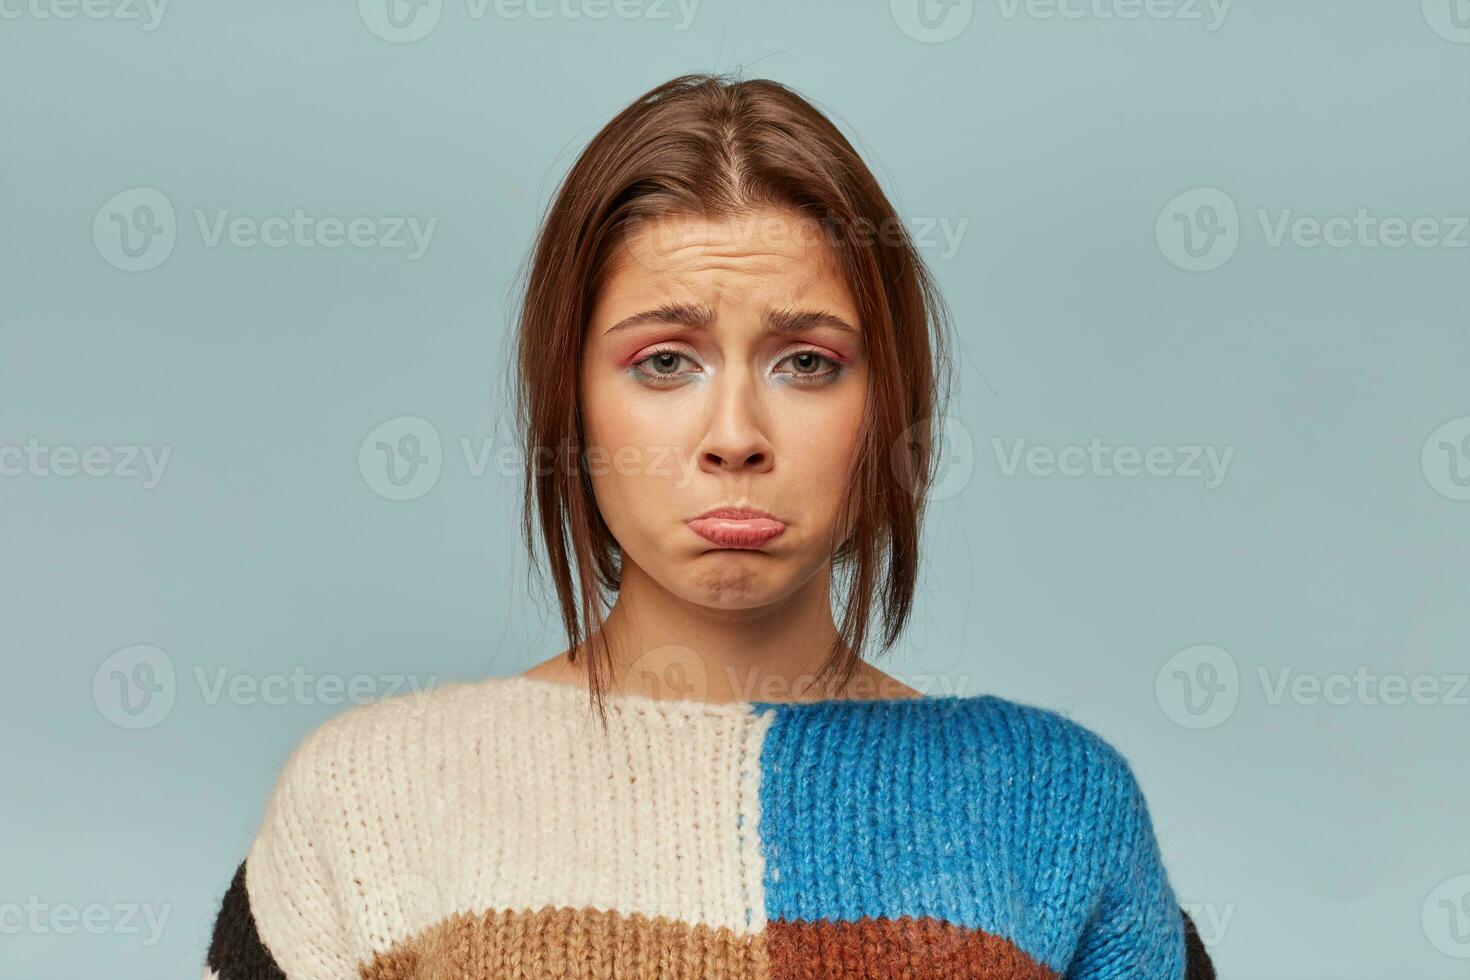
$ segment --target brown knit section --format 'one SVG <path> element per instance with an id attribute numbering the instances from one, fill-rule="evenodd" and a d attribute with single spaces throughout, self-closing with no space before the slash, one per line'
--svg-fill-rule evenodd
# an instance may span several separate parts
<path id="1" fill-rule="evenodd" d="M 918 918 L 905 916 L 894 919 L 866 918 L 849 922 L 768 922 L 766 930 L 772 980 L 900 980 L 1055 980 L 1055 972 L 1037 962 L 1006 939 L 927 916 Z"/>
<path id="2" fill-rule="evenodd" d="M 770 976 L 762 940 L 758 935 L 738 936 L 727 928 L 693 925 L 664 918 L 589 909 L 546 908 L 536 912 L 493 910 L 473 914 L 459 913 L 360 966 L 361 980 L 655 980 L 763 980 Z"/>

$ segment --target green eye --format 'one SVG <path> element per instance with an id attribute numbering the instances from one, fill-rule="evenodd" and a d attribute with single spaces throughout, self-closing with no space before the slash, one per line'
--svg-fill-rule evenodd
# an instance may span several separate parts
<path id="1" fill-rule="evenodd" d="M 657 349 L 634 362 L 628 368 L 629 376 L 646 385 L 668 387 L 680 383 L 685 377 L 702 374 L 702 369 L 689 355 L 675 349 Z M 781 359 L 774 373 L 783 384 L 820 385 L 834 381 L 846 370 L 840 362 L 815 350 L 795 351 Z M 680 370 L 680 361 L 687 361 L 694 367 Z M 781 370 L 779 366 L 791 362 L 793 370 Z"/>
<path id="2" fill-rule="evenodd" d="M 654 351 L 630 365 L 629 372 L 636 380 L 657 385 L 676 381 L 682 374 L 698 372 L 686 372 L 678 370 L 681 360 L 690 360 L 683 352 L 670 349 L 660 349 Z"/>

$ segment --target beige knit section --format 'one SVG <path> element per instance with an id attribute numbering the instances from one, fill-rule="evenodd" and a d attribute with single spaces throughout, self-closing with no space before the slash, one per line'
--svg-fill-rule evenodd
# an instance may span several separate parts
<path id="1" fill-rule="evenodd" d="M 765 925 L 759 828 L 759 751 L 774 714 L 743 703 L 715 704 L 620 695 L 608 701 L 609 731 L 604 737 L 581 688 L 515 676 L 447 685 L 347 710 L 304 738 L 284 767 L 247 863 L 247 889 L 260 936 L 287 976 L 295 980 L 349 980 L 364 963 L 459 913 L 584 908 L 729 930 L 736 937 L 759 934 Z"/>

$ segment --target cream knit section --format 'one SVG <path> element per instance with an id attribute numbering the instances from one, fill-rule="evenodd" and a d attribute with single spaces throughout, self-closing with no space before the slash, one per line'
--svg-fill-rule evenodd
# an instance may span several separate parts
<path id="1" fill-rule="evenodd" d="M 760 747 L 775 714 L 741 702 L 717 704 L 622 695 L 608 702 L 609 730 L 605 739 L 580 688 L 515 675 L 446 685 L 347 710 L 307 735 L 284 767 L 247 864 L 247 889 L 261 939 L 291 980 L 349 980 L 361 964 L 457 913 L 571 907 L 659 917 L 751 935 L 764 929 L 763 864 L 759 837 Z"/>
<path id="2" fill-rule="evenodd" d="M 246 889 L 258 929 L 282 971 L 293 980 L 356 980 L 358 967 L 347 947 L 330 857 L 334 849 L 330 831 L 335 813 L 326 802 L 333 774 L 321 772 L 314 750 L 323 746 L 325 739 L 310 737 L 287 760 L 267 801 L 265 816 L 246 860 Z"/>

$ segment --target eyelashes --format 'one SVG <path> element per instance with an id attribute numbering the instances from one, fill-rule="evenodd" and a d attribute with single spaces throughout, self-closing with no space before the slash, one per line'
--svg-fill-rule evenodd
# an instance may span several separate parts
<path id="1" fill-rule="evenodd" d="M 629 365 L 629 374 L 637 380 L 652 387 L 672 387 L 682 383 L 689 376 L 703 371 L 676 371 L 680 361 L 694 362 L 688 354 L 675 348 L 659 347 Z M 832 383 L 846 370 L 841 362 L 814 349 L 809 348 L 790 352 L 782 357 L 778 365 L 794 360 L 802 365 L 797 370 L 777 373 L 787 378 L 782 383 L 803 386 L 820 386 Z M 826 370 L 807 369 L 813 361 L 831 366 Z M 651 370 L 642 366 L 651 362 L 655 365 Z"/>

